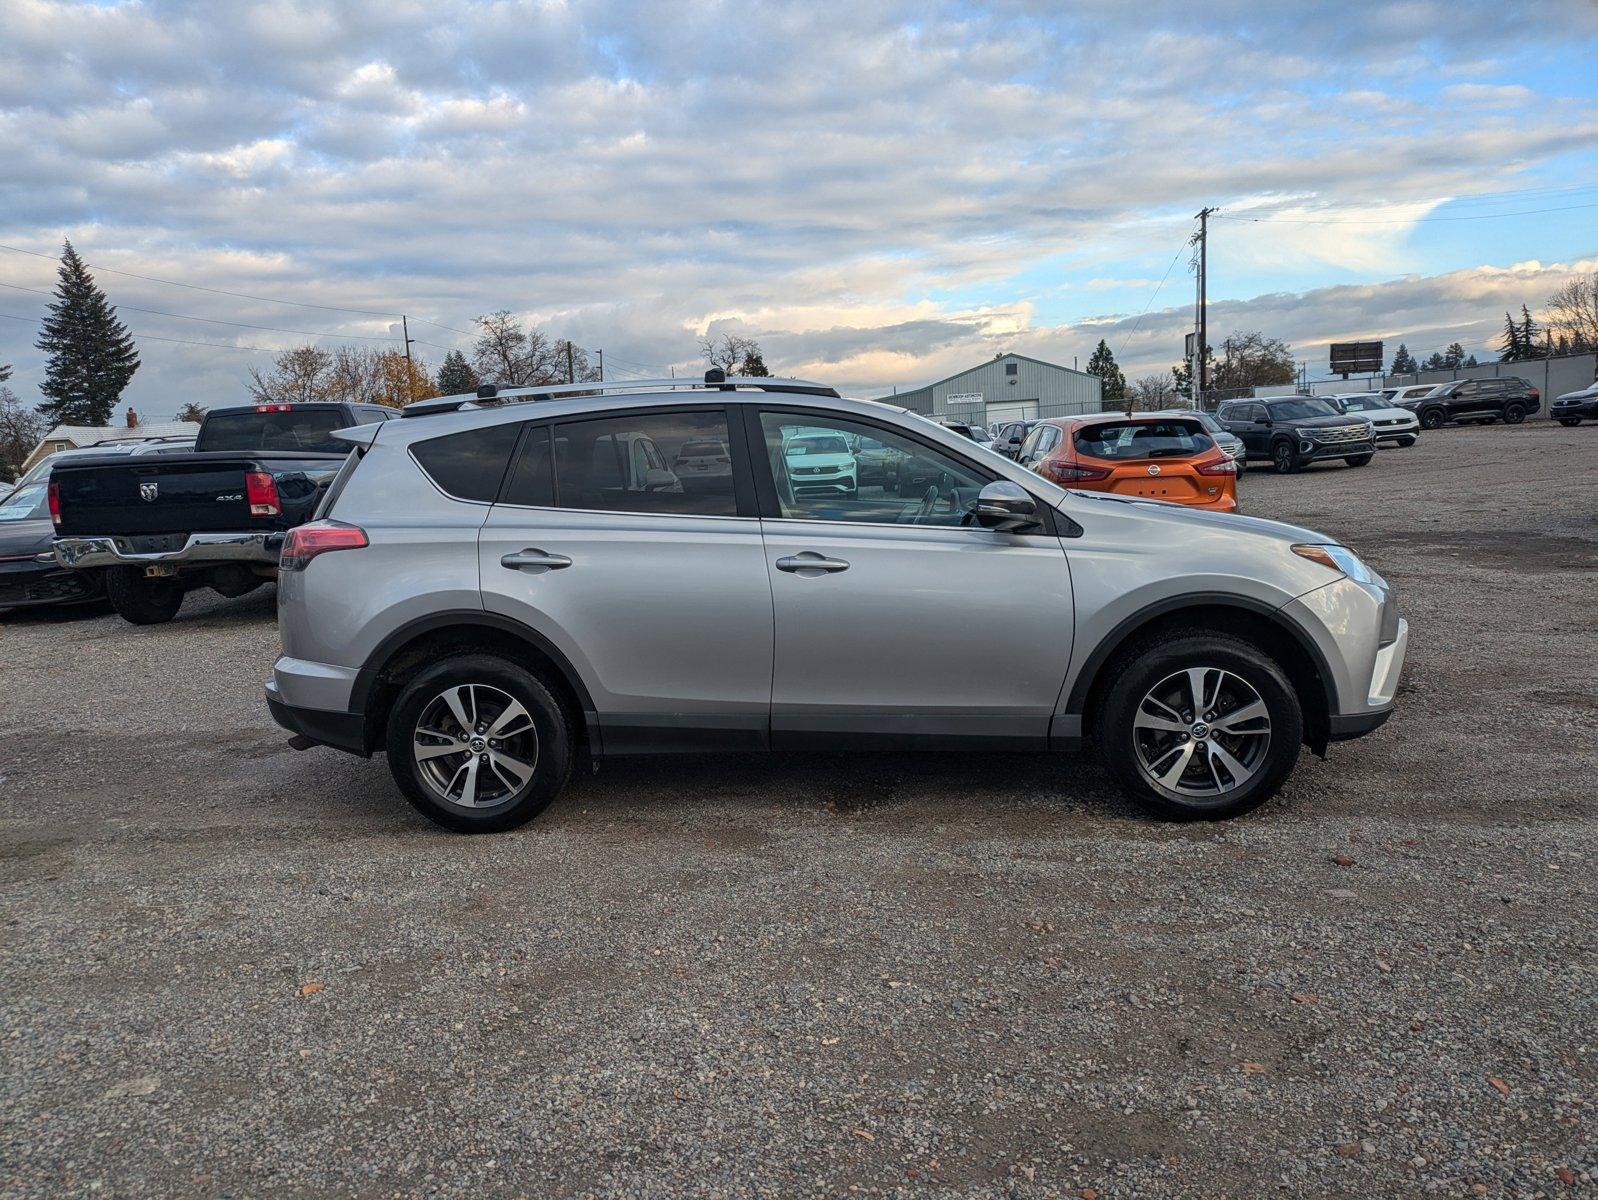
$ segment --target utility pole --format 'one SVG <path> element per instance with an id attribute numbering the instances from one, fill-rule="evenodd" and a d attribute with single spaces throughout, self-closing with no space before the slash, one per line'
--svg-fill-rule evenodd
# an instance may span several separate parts
<path id="1" fill-rule="evenodd" d="M 568 384 L 575 383 L 573 345 L 568 339 L 565 344 L 566 360 L 568 371 Z"/>
<path id="2" fill-rule="evenodd" d="M 598 362 L 598 382 L 604 383 L 603 356 L 602 348 L 596 351 Z"/>
<path id="3" fill-rule="evenodd" d="M 404 351 L 408 369 L 412 361 L 411 349 L 412 341 L 409 337 L 408 332 L 408 318 L 402 314 L 402 332 L 404 344 Z"/>
<path id="4" fill-rule="evenodd" d="M 1207 407 L 1205 400 L 1208 390 L 1207 289 L 1207 218 L 1218 210 L 1207 206 L 1196 215 L 1199 222 L 1199 230 L 1194 239 L 1198 248 L 1197 289 L 1197 333 L 1195 351 L 1196 364 L 1192 374 L 1195 408 L 1202 409 Z"/>

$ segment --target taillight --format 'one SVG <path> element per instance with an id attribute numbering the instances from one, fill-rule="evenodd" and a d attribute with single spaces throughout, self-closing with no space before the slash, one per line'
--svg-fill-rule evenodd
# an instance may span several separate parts
<path id="1" fill-rule="evenodd" d="M 1040 469 L 1039 473 L 1057 483 L 1064 484 L 1082 481 L 1102 480 L 1110 477 L 1111 473 L 1110 469 L 1089 466 L 1078 463 L 1059 463 L 1045 459 L 1039 465 Z"/>
<path id="2" fill-rule="evenodd" d="M 267 471 L 248 471 L 245 476 L 245 497 L 248 504 L 251 516 L 274 516 L 282 513 L 275 481 Z"/>
<path id="3" fill-rule="evenodd" d="M 53 525 L 59 527 L 61 523 L 61 511 L 59 485 L 57 481 L 51 480 L 48 486 L 48 506 Z"/>
<path id="4" fill-rule="evenodd" d="M 288 404 L 265 404 L 255 406 L 254 411 L 261 413 L 266 413 L 287 412 L 292 411 L 294 405 Z"/>
<path id="5" fill-rule="evenodd" d="M 331 520 L 318 520 L 289 530 L 280 555 L 280 569 L 284 571 L 303 570 L 310 561 L 319 555 L 327 552 L 367 547 L 369 543 L 363 530 L 355 526 Z"/>
<path id="6" fill-rule="evenodd" d="M 1208 476 L 1237 475 L 1237 466 L 1235 461 L 1229 457 L 1224 457 L 1218 460 L 1213 460 L 1196 462 L 1192 465 L 1199 474 Z"/>

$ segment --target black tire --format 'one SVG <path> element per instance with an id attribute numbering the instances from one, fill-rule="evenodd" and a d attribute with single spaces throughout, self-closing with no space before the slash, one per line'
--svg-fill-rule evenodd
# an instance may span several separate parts
<path id="1" fill-rule="evenodd" d="M 149 578 L 137 567 L 120 566 L 108 568 L 105 573 L 105 585 L 107 598 L 117 613 L 129 622 L 138 625 L 154 625 L 171 621 L 180 609 L 185 593 L 182 585 L 174 578 Z"/>
<path id="2" fill-rule="evenodd" d="M 1295 766 L 1303 734 L 1302 708 L 1293 687 L 1278 664 L 1253 645 L 1233 635 L 1191 627 L 1167 632 L 1122 652 L 1106 671 L 1113 681 L 1098 707 L 1094 730 L 1095 744 L 1109 774 L 1127 795 L 1152 814 L 1170 820 L 1217 820 L 1239 815 L 1259 806 L 1278 790 Z M 1147 696 L 1169 679 L 1195 667 L 1219 670 L 1250 689 L 1264 702 L 1269 720 L 1268 738 L 1244 783 L 1208 796 L 1189 795 L 1158 782 L 1140 760 L 1139 739 L 1178 736 L 1137 730 L 1133 723 Z M 1190 752 L 1188 770 L 1203 773 L 1205 766 Z M 1221 739 L 1222 749 L 1237 749 L 1242 740 Z M 1224 767 L 1207 767 L 1216 781 Z M 1175 781 L 1180 787 L 1188 777 L 1185 773 Z M 1210 737 L 1191 739 L 1195 747 Z M 1180 756 L 1182 747 L 1173 747 L 1171 753 Z M 1207 685 L 1215 675 L 1205 672 Z"/>
<path id="3" fill-rule="evenodd" d="M 1351 468 L 1363 467 L 1372 461 L 1373 455 L 1369 454 L 1365 454 L 1346 457 L 1344 461 Z"/>
<path id="4" fill-rule="evenodd" d="M 1271 461 L 1273 470 L 1278 474 L 1289 474 L 1297 472 L 1301 467 L 1296 449 L 1288 439 L 1282 439 L 1273 444 L 1271 448 Z"/>
<path id="5" fill-rule="evenodd" d="M 1420 419 L 1422 427 L 1427 430 L 1435 430 L 1441 427 L 1445 422 L 1445 414 L 1443 410 L 1438 408 L 1431 408 L 1423 411 Z"/>
<path id="6" fill-rule="evenodd" d="M 1397 439 L 1398 446 L 1402 448 L 1408 448 L 1414 446 L 1418 439 L 1414 436 L 1405 436 Z"/>
<path id="7" fill-rule="evenodd" d="M 385 736 L 391 774 L 411 805 L 435 823 L 457 831 L 475 833 L 499 832 L 520 826 L 542 812 L 564 790 L 573 766 L 573 737 L 570 718 L 546 685 L 524 668 L 491 654 L 464 654 L 444 659 L 424 669 L 406 684 L 390 709 Z M 431 773 L 416 758 L 418 723 L 427 712 L 452 712 L 444 693 L 463 687 L 472 689 L 475 699 L 466 714 L 475 719 L 477 711 L 488 710 L 483 725 L 465 732 L 485 743 L 477 760 L 499 773 L 503 761 L 531 767 L 529 776 L 518 784 L 515 773 L 483 776 L 488 802 L 477 808 L 447 797 L 435 781 L 442 776 L 467 772 L 473 789 L 478 777 L 470 762 L 476 750 L 439 754 L 428 761 L 438 767 Z M 490 758 L 486 736 L 496 715 L 493 706 L 499 696 L 519 702 L 530 720 L 530 731 L 492 744 L 504 758 Z M 452 732 L 460 722 L 446 716 L 446 728 Z M 448 745 L 443 737 L 428 740 L 435 745 Z M 460 792 L 465 795 L 466 779 L 462 779 Z"/>
<path id="8" fill-rule="evenodd" d="M 1523 422 L 1526 412 L 1524 405 L 1513 403 L 1506 406 L 1503 413 L 1503 419 L 1506 424 L 1517 425 Z"/>
<path id="9" fill-rule="evenodd" d="M 1569 427 L 1574 427 L 1580 425 L 1582 418 L 1578 417 L 1572 418 L 1560 418 L 1559 422 L 1562 426 Z"/>

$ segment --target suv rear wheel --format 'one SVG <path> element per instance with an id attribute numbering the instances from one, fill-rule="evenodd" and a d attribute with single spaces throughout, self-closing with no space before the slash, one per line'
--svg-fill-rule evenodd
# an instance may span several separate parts
<path id="1" fill-rule="evenodd" d="M 1511 403 L 1504 408 L 1503 418 L 1505 423 L 1513 425 L 1521 423 L 1525 416 L 1525 407 L 1517 403 Z"/>
<path id="2" fill-rule="evenodd" d="M 1127 794 L 1152 814 L 1173 820 L 1220 819 L 1251 811 L 1277 791 L 1295 765 L 1304 731 L 1299 697 L 1277 663 L 1251 644 L 1231 635 L 1197 629 L 1177 630 L 1133 648 L 1110 667 L 1113 682 L 1099 707 L 1094 739 L 1110 774 Z"/>
<path id="3" fill-rule="evenodd" d="M 1442 409 L 1434 407 L 1423 411 L 1420 419 L 1422 427 L 1428 430 L 1434 430 L 1439 428 L 1444 424 L 1445 415 Z"/>
<path id="4" fill-rule="evenodd" d="M 386 743 L 391 774 L 412 805 L 434 822 L 462 832 L 498 832 L 522 825 L 547 807 L 564 788 L 572 768 L 572 736 L 568 719 L 557 700 L 538 679 L 517 664 L 487 654 L 467 654 L 445 659 L 423 670 L 404 687 L 389 713 Z"/>

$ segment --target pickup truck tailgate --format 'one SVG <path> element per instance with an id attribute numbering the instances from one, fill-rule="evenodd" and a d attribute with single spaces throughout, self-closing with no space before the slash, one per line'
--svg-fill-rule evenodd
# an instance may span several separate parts
<path id="1" fill-rule="evenodd" d="M 234 455 L 220 454 L 213 458 L 197 454 L 166 462 L 159 456 L 111 464 L 71 466 L 65 464 L 52 474 L 59 491 L 61 523 L 56 533 L 62 536 L 171 533 L 240 530 L 270 526 L 270 519 L 252 519 L 245 496 L 245 473 L 254 465 Z"/>

